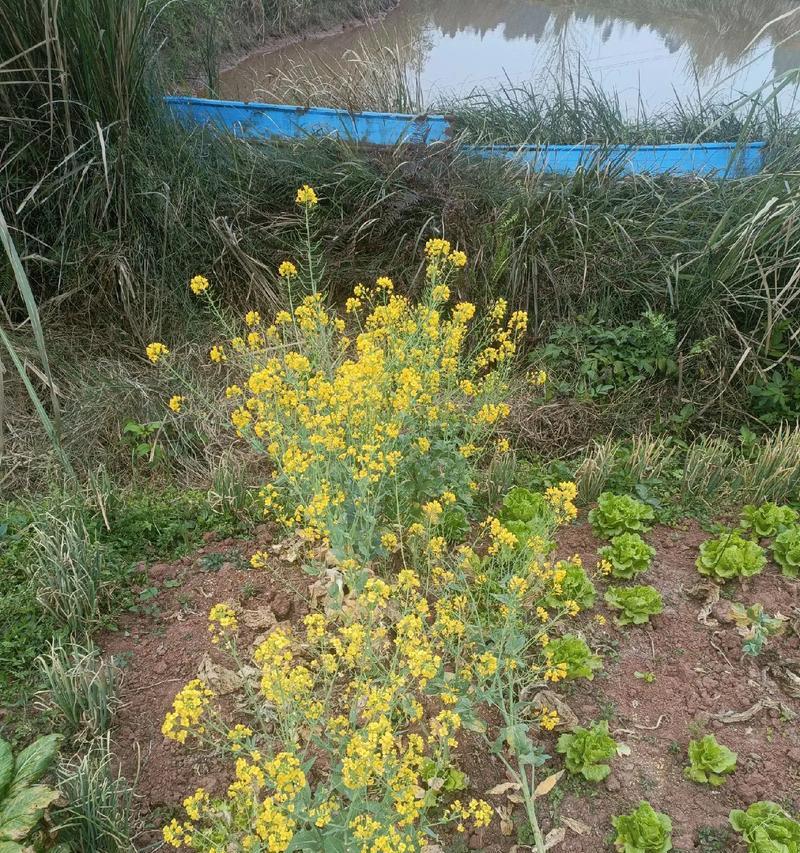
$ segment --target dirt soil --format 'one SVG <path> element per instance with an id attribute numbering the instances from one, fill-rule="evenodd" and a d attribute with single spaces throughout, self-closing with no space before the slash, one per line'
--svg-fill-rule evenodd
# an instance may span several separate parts
<path id="1" fill-rule="evenodd" d="M 675 850 L 711 853 L 745 850 L 726 830 L 729 810 L 766 798 L 800 810 L 800 694 L 790 672 L 800 676 L 800 582 L 783 578 L 773 564 L 744 584 L 730 583 L 703 623 L 698 617 L 707 596 L 694 566 L 698 546 L 708 535 L 692 522 L 679 529 L 659 527 L 646 537 L 658 552 L 652 569 L 639 580 L 659 588 L 666 610 L 647 627 L 618 629 L 601 599 L 607 582 L 598 583 L 598 607 L 576 620 L 591 646 L 605 656 L 605 668 L 591 681 L 570 682 L 560 693 L 582 723 L 607 718 L 614 737 L 630 746 L 630 755 L 615 759 L 608 779 L 596 786 L 565 776 L 550 794 L 539 800 L 539 812 L 545 831 L 564 825 L 567 835 L 555 849 L 564 853 L 591 853 L 611 849 L 611 816 L 630 810 L 643 798 L 672 817 Z M 138 775 L 136 790 L 146 824 L 156 829 L 197 786 L 221 793 L 228 783 L 228 768 L 202 754 L 164 740 L 159 729 L 177 691 L 217 659 L 206 630 L 209 606 L 222 600 L 237 605 L 246 644 L 276 621 L 301 619 L 308 611 L 306 599 L 310 579 L 296 563 L 277 558 L 271 571 L 253 572 L 246 563 L 254 550 L 270 546 L 274 532 L 263 524 L 252 541 L 210 541 L 195 554 L 172 564 L 157 563 L 148 569 L 151 586 L 160 589 L 149 612 L 125 616 L 117 631 L 99 639 L 104 650 L 123 659 L 125 675 L 114 733 L 116 752 L 129 779 Z M 710 733 L 739 754 L 737 770 L 719 790 L 683 779 L 688 740 Z M 756 659 L 741 656 L 741 638 L 729 614 L 730 601 L 761 602 L 768 613 L 780 612 L 790 618 L 785 635 L 770 639 L 767 651 Z M 501 763 L 465 737 L 459 748 L 459 764 L 470 774 L 472 795 L 480 796 L 505 779 Z M 516 828 L 524 823 L 517 809 L 512 835 L 503 835 L 498 817 L 484 833 L 444 844 L 445 850 L 481 849 L 495 853 L 529 849 L 530 836 Z M 582 555 L 585 567 L 594 567 L 599 542 L 586 524 L 561 531 L 558 556 Z M 554 756 L 557 732 L 544 738 L 547 751 Z M 494 806 L 515 808 L 501 796 L 489 797 Z M 156 832 L 147 832 L 141 842 L 156 840 Z M 606 625 L 596 622 L 597 613 L 606 615 Z M 635 674 L 653 673 L 648 682 Z"/>

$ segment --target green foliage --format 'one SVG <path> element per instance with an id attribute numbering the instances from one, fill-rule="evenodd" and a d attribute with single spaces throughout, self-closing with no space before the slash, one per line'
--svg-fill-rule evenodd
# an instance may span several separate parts
<path id="1" fill-rule="evenodd" d="M 598 782 L 606 778 L 612 770 L 605 762 L 617 754 L 617 742 L 610 736 L 607 721 L 604 720 L 588 728 L 578 727 L 571 732 L 560 736 L 557 745 L 557 751 L 565 756 L 565 763 L 568 771 L 573 774 L 581 774 L 587 781 Z"/>
<path id="2" fill-rule="evenodd" d="M 715 787 L 721 786 L 725 781 L 725 775 L 732 773 L 735 769 L 737 761 L 737 754 L 725 746 L 718 743 L 715 737 L 712 733 L 698 740 L 691 740 L 688 747 L 688 754 L 690 765 L 684 769 L 684 775 L 687 779 L 703 784 L 708 784 Z"/>
<path id="3" fill-rule="evenodd" d="M 625 533 L 639 533 L 649 530 L 654 517 L 654 512 L 652 508 L 641 501 L 626 495 L 618 495 L 608 492 L 603 492 L 598 499 L 597 507 L 590 512 L 588 517 L 596 535 L 606 538 L 611 539 Z"/>
<path id="4" fill-rule="evenodd" d="M 593 397 L 602 397 L 617 389 L 624 388 L 657 377 L 673 376 L 677 372 L 675 322 L 648 310 L 640 320 L 618 325 L 599 319 L 581 318 L 579 324 L 558 326 L 552 333 L 546 346 L 534 356 L 557 374 L 571 377 L 560 383 L 560 391 L 575 392 Z"/>
<path id="5" fill-rule="evenodd" d="M 504 497 L 499 517 L 503 525 L 518 538 L 518 542 L 523 543 L 533 536 L 539 536 L 547 543 L 547 534 L 553 529 L 554 521 L 554 515 L 552 507 L 548 502 L 543 494 L 516 485 Z"/>
<path id="6" fill-rule="evenodd" d="M 710 576 L 716 580 L 727 580 L 734 577 L 749 577 L 761 572 L 766 564 L 766 557 L 764 551 L 756 542 L 744 538 L 735 531 L 722 533 L 718 538 L 705 541 L 701 544 L 699 555 L 696 561 L 696 567 L 701 574 Z"/>
<path id="7" fill-rule="evenodd" d="M 619 853 L 666 853 L 673 849 L 672 840 L 672 822 L 667 815 L 655 811 L 648 802 L 642 801 L 636 809 L 627 815 L 613 817 L 612 822 L 616 835 L 614 842 Z"/>
<path id="8" fill-rule="evenodd" d="M 756 538 L 770 538 L 775 536 L 797 521 L 799 513 L 789 506 L 781 506 L 772 502 L 766 502 L 760 505 L 749 504 L 743 507 L 740 528 L 747 531 L 751 531 Z"/>
<path id="9" fill-rule="evenodd" d="M 602 658 L 598 655 L 593 653 L 585 641 L 578 636 L 567 634 L 560 638 L 551 640 L 547 647 L 548 661 L 552 666 L 562 662 L 567 664 L 567 679 L 585 678 L 592 680 L 594 676 L 594 672 L 602 668 Z"/>
<path id="10" fill-rule="evenodd" d="M 653 586 L 641 585 L 629 587 L 616 587 L 609 590 L 605 596 L 605 601 L 613 608 L 621 611 L 616 618 L 617 624 L 621 626 L 632 624 L 639 625 L 647 623 L 651 616 L 659 614 L 663 611 L 663 600 L 661 594 Z"/>
<path id="11" fill-rule="evenodd" d="M 556 564 L 556 569 L 565 571 L 565 575 L 561 583 L 561 594 L 553 593 L 547 596 L 544 602 L 547 606 L 554 608 L 562 608 L 565 601 L 571 600 L 577 602 L 581 609 L 587 609 L 594 604 L 596 597 L 596 588 L 579 561 L 572 560 L 560 561 Z"/>
<path id="12" fill-rule="evenodd" d="M 781 568 L 784 576 L 797 579 L 800 575 L 800 525 L 796 524 L 778 534 L 773 541 L 773 559 Z"/>
<path id="13" fill-rule="evenodd" d="M 760 378 L 748 387 L 753 410 L 760 418 L 763 423 L 773 425 L 783 421 L 796 422 L 800 419 L 800 367 L 790 366 L 784 369 L 777 368 L 770 372 L 769 379 Z"/>
<path id="14" fill-rule="evenodd" d="M 761 801 L 752 804 L 745 810 L 736 809 L 730 812 L 729 821 L 734 830 L 741 834 L 748 847 L 748 853 L 800 853 L 800 822 L 791 818 L 789 814 L 777 804 L 769 801 Z"/>
<path id="15" fill-rule="evenodd" d="M 0 852 L 5 853 L 23 853 L 30 848 L 23 844 L 35 830 L 45 811 L 59 796 L 58 792 L 46 786 L 37 784 L 52 763 L 57 753 L 60 740 L 59 735 L 49 735 L 39 739 L 25 749 L 14 758 L 10 744 L 0 738 Z"/>
<path id="16" fill-rule="evenodd" d="M 612 567 L 612 576 L 616 578 L 629 579 L 647 570 L 650 566 L 656 550 L 644 541 L 638 533 L 623 533 L 613 538 L 610 545 L 599 548 L 599 555 L 610 563 Z"/>
<path id="17" fill-rule="evenodd" d="M 771 617 L 765 613 L 762 605 L 757 603 L 749 607 L 737 603 L 732 606 L 731 611 L 739 632 L 744 638 L 742 649 L 745 654 L 754 657 L 761 653 L 769 637 L 781 633 L 786 625 L 786 617 L 778 615 Z"/>

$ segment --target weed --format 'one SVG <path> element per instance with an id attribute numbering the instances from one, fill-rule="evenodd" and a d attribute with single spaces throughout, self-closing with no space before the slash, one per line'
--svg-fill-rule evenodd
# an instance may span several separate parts
<path id="1" fill-rule="evenodd" d="M 730 849 L 731 835 L 730 829 L 726 827 L 702 826 L 698 828 L 697 844 L 697 848 L 700 853 L 724 853 Z"/>

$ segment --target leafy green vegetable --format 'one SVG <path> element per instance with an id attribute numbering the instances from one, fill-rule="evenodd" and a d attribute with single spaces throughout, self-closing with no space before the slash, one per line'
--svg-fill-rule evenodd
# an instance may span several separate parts
<path id="1" fill-rule="evenodd" d="M 505 496 L 499 517 L 503 526 L 515 535 L 520 543 L 524 543 L 533 536 L 538 536 L 543 539 L 546 544 L 555 525 L 556 520 L 551 506 L 543 494 L 521 487 L 514 487 Z"/>
<path id="2" fill-rule="evenodd" d="M 36 784 L 47 770 L 57 753 L 60 740 L 59 735 L 49 735 L 39 739 L 25 749 L 14 759 L 10 745 L 0 738 L 0 850 L 4 853 L 23 853 L 27 848 L 21 842 L 25 841 L 37 826 L 45 810 L 58 796 L 58 792 L 43 785 Z"/>
<path id="3" fill-rule="evenodd" d="M 567 666 L 567 679 L 585 678 L 592 680 L 594 676 L 594 671 L 602 668 L 602 658 L 593 652 L 582 638 L 568 634 L 560 638 L 551 640 L 546 649 L 546 655 L 550 666 L 565 662 Z"/>
<path id="4" fill-rule="evenodd" d="M 716 579 L 725 580 L 735 577 L 747 577 L 760 573 L 766 564 L 766 557 L 763 549 L 755 542 L 744 538 L 734 531 L 721 534 L 718 538 L 705 541 L 701 544 L 696 566 L 700 573 Z"/>
<path id="5" fill-rule="evenodd" d="M 623 533 L 613 538 L 610 545 L 599 548 L 599 555 L 610 563 L 612 567 L 612 576 L 617 578 L 630 579 L 639 573 L 646 571 L 650 566 L 656 550 L 644 541 L 638 533 Z"/>
<path id="6" fill-rule="evenodd" d="M 629 587 L 618 587 L 610 589 L 605 596 L 605 601 L 613 608 L 622 611 L 616 618 L 617 624 L 621 626 L 632 624 L 638 625 L 647 623 L 652 615 L 660 614 L 663 610 L 663 600 L 661 594 L 653 586 L 642 585 Z"/>
<path id="7" fill-rule="evenodd" d="M 684 775 L 687 779 L 703 784 L 708 784 L 715 787 L 721 786 L 725 781 L 724 776 L 733 772 L 737 762 L 737 754 L 725 746 L 718 743 L 715 737 L 712 733 L 698 740 L 691 740 L 688 747 L 688 755 L 691 766 L 684 768 Z"/>
<path id="8" fill-rule="evenodd" d="M 565 756 L 565 764 L 570 773 L 579 774 L 589 781 L 597 782 L 606 778 L 611 771 L 610 765 L 603 763 L 617 754 L 617 742 L 609 735 L 608 722 L 604 720 L 588 728 L 578 727 L 571 733 L 561 735 L 557 744 L 557 751 Z"/>
<path id="9" fill-rule="evenodd" d="M 786 577 L 795 578 L 800 577 L 800 523 L 786 529 L 777 535 L 773 543 L 773 557 L 775 561 L 781 568 L 782 572 Z"/>
<path id="10" fill-rule="evenodd" d="M 568 561 L 560 561 L 555 565 L 556 572 L 563 571 L 564 576 L 560 583 L 561 592 L 549 594 L 544 601 L 545 605 L 554 608 L 562 608 L 565 602 L 571 600 L 577 602 L 581 609 L 586 609 L 594 605 L 596 597 L 596 591 L 593 583 L 584 570 L 580 561 L 575 559 Z"/>
<path id="11" fill-rule="evenodd" d="M 648 802 L 642 801 L 636 809 L 627 815 L 612 817 L 612 823 L 617 833 L 614 842 L 617 849 L 623 853 L 666 853 L 673 849 L 671 834 L 672 830 L 672 822 L 666 814 L 656 812 Z"/>
<path id="12" fill-rule="evenodd" d="M 654 517 L 654 512 L 650 506 L 632 497 L 623 495 L 615 495 L 609 492 L 604 492 L 599 497 L 597 507 L 590 512 L 588 517 L 596 535 L 611 539 L 624 533 L 639 533 L 649 530 Z"/>
<path id="13" fill-rule="evenodd" d="M 780 506 L 771 502 L 765 502 L 759 506 L 749 505 L 743 507 L 740 527 L 744 530 L 751 530 L 756 537 L 761 538 L 774 537 L 783 530 L 797 521 L 799 515 L 797 511 L 787 506 Z"/>
<path id="14" fill-rule="evenodd" d="M 748 853 L 800 853 L 800 822 L 791 818 L 778 804 L 768 801 L 762 801 L 750 805 L 746 811 L 734 810 L 730 812 L 729 821 L 734 830 L 742 835 L 748 846 Z"/>

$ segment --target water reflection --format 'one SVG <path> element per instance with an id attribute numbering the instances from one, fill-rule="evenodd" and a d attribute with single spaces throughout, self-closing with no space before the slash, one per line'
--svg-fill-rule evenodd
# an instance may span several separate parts
<path id="1" fill-rule="evenodd" d="M 222 95 L 249 98 L 276 69 L 293 62 L 337 63 L 350 48 L 362 49 L 362 44 L 405 46 L 413 53 L 423 91 L 430 103 L 443 95 L 464 95 L 476 87 L 494 88 L 501 85 L 577 75 L 619 92 L 623 102 L 635 108 L 640 99 L 650 108 L 712 91 L 721 99 L 754 89 L 773 76 L 800 66 L 800 6 L 790 0 L 403 0 L 372 33 L 362 29 L 287 48 L 276 53 L 250 58 L 222 76 Z"/>

